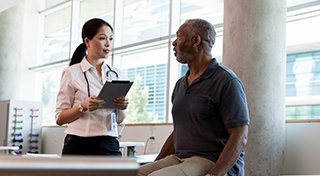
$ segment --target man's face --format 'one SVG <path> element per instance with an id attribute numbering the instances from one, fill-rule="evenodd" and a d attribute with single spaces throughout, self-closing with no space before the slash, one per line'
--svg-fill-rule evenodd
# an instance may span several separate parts
<path id="1" fill-rule="evenodd" d="M 175 41 L 174 40 L 172 44 L 174 47 L 174 49 L 173 49 L 175 53 L 173 54 L 176 56 L 176 60 L 181 63 L 183 64 L 188 63 L 190 62 L 192 58 L 189 57 L 192 52 L 192 36 L 191 38 L 188 32 L 188 28 L 186 24 L 183 24 L 178 30 L 176 33 L 177 37 Z"/>

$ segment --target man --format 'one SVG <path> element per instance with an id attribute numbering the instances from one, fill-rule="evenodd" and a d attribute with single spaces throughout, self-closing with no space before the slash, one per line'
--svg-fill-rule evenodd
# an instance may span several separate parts
<path id="1" fill-rule="evenodd" d="M 212 59 L 211 50 L 214 43 L 216 34 L 213 26 L 207 21 L 200 19 L 192 19 L 186 21 L 177 32 L 177 38 L 173 43 L 176 58 L 178 62 L 188 65 L 189 69 L 185 76 L 179 79 L 176 84 L 172 96 L 172 110 L 174 129 L 173 133 L 168 137 L 155 162 L 142 166 L 138 171 L 139 176 L 145 175 L 160 176 L 197 176 L 195 175 L 203 176 L 207 174 L 209 176 L 224 176 L 231 175 L 244 176 L 244 171 L 243 150 L 246 144 L 248 131 L 249 119 L 247 104 L 243 86 L 239 78 L 229 69 L 224 66 L 219 64 L 216 59 Z"/>

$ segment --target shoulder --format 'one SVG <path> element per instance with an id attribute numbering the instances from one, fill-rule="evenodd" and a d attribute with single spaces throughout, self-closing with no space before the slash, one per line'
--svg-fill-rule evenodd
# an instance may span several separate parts
<path id="1" fill-rule="evenodd" d="M 229 68 L 223 65 L 219 65 L 218 70 L 217 68 L 217 73 L 224 77 L 225 78 L 238 78 L 238 76 Z"/>
<path id="2" fill-rule="evenodd" d="M 214 79 L 219 79 L 222 84 L 224 83 L 231 82 L 229 81 L 233 82 L 233 81 L 242 83 L 239 77 L 229 68 L 223 65 L 219 65 L 219 66 L 216 71 L 214 75 Z"/>
<path id="3" fill-rule="evenodd" d="M 79 77 L 84 73 L 81 70 L 80 64 L 74 64 L 74 65 L 67 67 L 63 69 L 61 78 L 61 82 L 66 82 L 64 83 L 72 84 L 75 80 L 79 79 Z"/>
<path id="4" fill-rule="evenodd" d="M 63 73 L 72 74 L 72 75 L 81 73 L 82 71 L 81 72 L 81 67 L 79 63 L 77 64 L 75 64 L 71 66 L 67 67 L 63 69 Z"/>

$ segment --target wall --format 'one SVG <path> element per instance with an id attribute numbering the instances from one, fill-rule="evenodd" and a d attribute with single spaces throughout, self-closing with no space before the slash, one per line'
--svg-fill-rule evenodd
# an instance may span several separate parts
<path id="1" fill-rule="evenodd" d="M 138 146 L 135 148 L 137 152 L 136 155 L 151 154 L 160 152 L 162 146 L 167 138 L 171 133 L 173 129 L 172 125 L 142 125 L 140 126 L 125 126 L 123 131 L 121 137 L 120 141 L 127 142 L 143 142 L 147 143 L 148 138 L 152 136 L 156 139 L 153 140 L 149 140 L 147 145 L 143 146 Z M 63 145 L 63 141 L 65 136 L 64 131 L 67 127 L 43 127 L 42 132 L 43 136 L 42 141 L 43 141 L 42 146 L 42 153 L 49 154 L 61 154 L 62 147 Z M 121 130 L 121 127 L 118 129 Z"/>
<path id="2" fill-rule="evenodd" d="M 36 86 L 36 82 L 39 74 L 34 71 L 29 70 L 28 68 L 35 65 L 37 61 L 39 26 L 38 17 L 39 19 L 39 0 L 28 0 L 28 2 L 22 1 L 16 5 L 0 13 L 0 65 L 0 76 L 2 81 L 0 83 L 0 100 L 5 100 L 12 99 L 32 101 L 39 101 L 41 96 L 41 86 Z"/>
<path id="3" fill-rule="evenodd" d="M 299 175 L 299 174 L 314 175 L 320 175 L 320 169 L 319 165 L 320 161 L 320 142 L 319 138 L 320 132 L 320 123 L 286 123 L 286 141 L 285 160 L 286 174 Z"/>
<path id="4" fill-rule="evenodd" d="M 320 161 L 320 142 L 319 138 L 320 132 L 320 123 L 286 123 L 286 138 L 285 161 L 285 174 L 300 175 L 320 175 L 320 169 L 319 165 Z M 155 140 L 153 141 L 149 140 L 146 150 L 146 154 L 155 153 L 159 152 L 167 137 L 171 133 L 173 129 L 172 125 L 149 125 L 145 126 L 126 126 L 123 131 L 121 141 L 146 142 L 150 136 L 154 136 Z M 42 145 L 43 153 L 50 154 L 61 154 L 62 144 L 65 135 L 64 132 L 65 127 L 43 127 L 43 143 Z M 137 155 L 141 155 L 144 154 L 144 147 L 136 147 Z"/>

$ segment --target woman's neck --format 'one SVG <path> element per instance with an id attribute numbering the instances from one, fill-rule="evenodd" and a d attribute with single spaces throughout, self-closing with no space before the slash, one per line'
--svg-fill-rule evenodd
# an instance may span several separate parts
<path id="1" fill-rule="evenodd" d="M 98 70 L 99 68 L 100 70 L 102 63 L 103 65 L 104 60 L 101 58 L 94 58 L 87 55 L 87 57 L 86 57 L 88 62 Z"/>
<path id="2" fill-rule="evenodd" d="M 101 81 L 102 79 L 101 67 L 104 62 L 105 61 L 101 58 L 93 58 L 89 56 L 87 56 L 87 60 L 90 64 L 96 68 L 98 75 L 100 79 Z"/>

